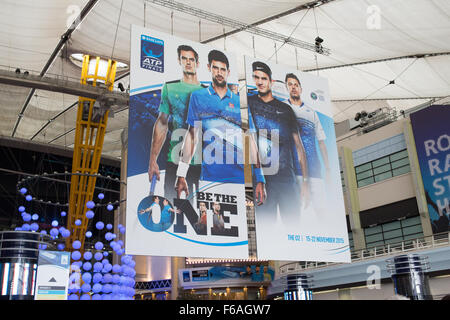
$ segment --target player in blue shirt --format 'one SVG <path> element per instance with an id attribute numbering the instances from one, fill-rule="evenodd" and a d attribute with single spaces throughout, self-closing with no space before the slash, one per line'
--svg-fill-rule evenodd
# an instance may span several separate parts
<path id="1" fill-rule="evenodd" d="M 201 174 L 201 180 L 219 182 L 244 184 L 244 176 L 243 153 L 240 103 L 239 96 L 231 91 L 227 85 L 227 80 L 230 73 L 228 58 L 221 51 L 213 50 L 208 54 L 208 68 L 212 76 L 212 85 L 207 88 L 198 90 L 191 94 L 187 119 L 189 126 L 182 150 L 182 157 L 178 166 L 176 187 L 179 198 L 183 190 L 187 196 L 189 192 L 185 177 L 189 169 L 189 164 L 194 153 L 198 141 L 200 141 L 199 134 L 203 137 L 203 154 Z M 258 163 L 254 167 L 254 171 L 257 178 L 257 184 L 255 190 L 259 205 L 265 200 L 264 177 Z M 254 128 L 253 124 L 250 124 L 250 129 Z"/>
<path id="2" fill-rule="evenodd" d="M 300 204 L 309 202 L 308 171 L 305 151 L 299 135 L 294 113 L 288 105 L 274 98 L 272 94 L 272 74 L 269 66 L 262 62 L 253 62 L 253 77 L 259 94 L 248 97 L 248 107 L 252 114 L 254 122 L 258 132 L 258 149 L 263 159 L 274 153 L 274 149 L 278 148 L 278 159 L 271 159 L 271 163 L 263 162 L 262 166 L 266 181 L 267 197 L 266 203 L 256 209 L 257 218 L 265 227 L 276 224 L 278 208 L 284 224 L 288 225 L 299 222 Z M 294 161 L 299 158 L 304 177 L 301 190 L 296 178 Z M 273 162 L 278 162 L 278 171 L 269 173 L 271 167 L 276 167 Z M 271 133 L 278 133 L 278 145 Z"/>

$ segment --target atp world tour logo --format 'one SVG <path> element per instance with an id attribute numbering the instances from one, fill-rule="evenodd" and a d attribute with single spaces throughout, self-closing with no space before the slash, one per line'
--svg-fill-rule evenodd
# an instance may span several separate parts
<path id="1" fill-rule="evenodd" d="M 158 72 L 163 73 L 164 71 L 164 41 L 159 39 L 144 35 L 141 35 L 141 67 L 149 70 Z"/>

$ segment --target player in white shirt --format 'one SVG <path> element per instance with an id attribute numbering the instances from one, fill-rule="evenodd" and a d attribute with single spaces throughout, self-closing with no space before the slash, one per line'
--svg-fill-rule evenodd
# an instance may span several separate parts
<path id="1" fill-rule="evenodd" d="M 288 73 L 285 78 L 285 83 L 290 96 L 285 102 L 291 107 L 295 114 L 299 131 L 306 153 L 307 161 L 308 165 L 309 183 L 312 197 L 312 201 L 315 211 L 319 213 L 325 210 L 326 197 L 325 188 L 325 182 L 322 175 L 322 168 L 316 146 L 316 139 L 318 142 L 320 152 L 325 168 L 325 178 L 328 180 L 330 176 L 330 170 L 327 151 L 325 143 L 326 135 L 320 122 L 317 112 L 309 106 L 304 103 L 301 98 L 302 90 L 301 84 L 297 76 L 292 73 Z M 296 173 L 299 181 L 303 181 L 301 170 L 300 166 L 296 162 Z"/>

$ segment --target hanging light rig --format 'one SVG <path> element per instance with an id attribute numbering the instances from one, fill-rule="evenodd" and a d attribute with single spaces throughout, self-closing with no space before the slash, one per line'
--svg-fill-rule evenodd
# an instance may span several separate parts
<path id="1" fill-rule="evenodd" d="M 81 241 L 81 251 L 84 247 L 85 234 L 87 230 L 89 219 L 93 217 L 93 209 L 92 205 L 87 206 L 87 202 L 92 201 L 95 188 L 109 112 L 109 105 L 94 99 L 79 97 L 77 114 L 75 138 L 72 169 L 71 183 L 69 201 L 69 211 L 67 223 L 67 229 L 71 231 L 70 237 L 66 238 L 66 249 L 72 250 L 72 243 L 76 240 Z M 116 73 L 117 62 L 110 59 L 106 60 L 99 57 L 92 57 L 84 54 L 80 81 L 82 85 L 91 85 L 95 87 L 103 87 L 112 92 Z"/>

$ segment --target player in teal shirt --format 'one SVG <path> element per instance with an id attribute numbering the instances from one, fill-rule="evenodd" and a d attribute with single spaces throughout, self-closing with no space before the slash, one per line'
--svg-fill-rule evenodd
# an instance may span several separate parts
<path id="1" fill-rule="evenodd" d="M 160 113 L 154 125 L 151 146 L 148 172 L 150 182 L 155 174 L 159 182 L 160 176 L 160 169 L 157 163 L 157 160 L 169 130 L 173 133 L 170 137 L 168 157 L 165 170 L 164 189 L 164 196 L 171 201 L 176 197 L 176 193 L 174 189 L 178 164 L 178 155 L 174 149 L 176 145 L 181 141 L 172 135 L 176 129 L 187 129 L 186 119 L 188 110 L 188 104 L 192 92 L 203 88 L 197 78 L 197 70 L 199 63 L 199 58 L 197 53 L 191 46 L 182 45 L 177 48 L 178 61 L 183 71 L 182 79 L 165 83 L 162 89 L 159 109 Z M 200 172 L 200 165 L 195 165 L 192 161 L 192 170 L 187 178 L 190 183 L 190 189 L 195 184 L 198 191 L 198 183 Z M 183 138 L 184 132 L 181 136 Z"/>

